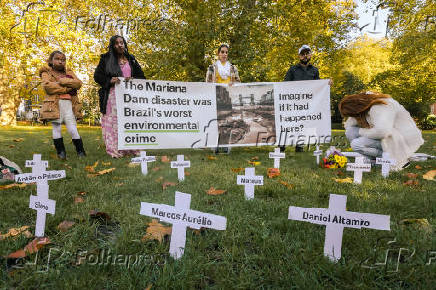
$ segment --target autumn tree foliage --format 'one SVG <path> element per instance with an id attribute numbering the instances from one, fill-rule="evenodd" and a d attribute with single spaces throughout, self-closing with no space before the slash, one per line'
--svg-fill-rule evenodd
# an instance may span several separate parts
<path id="1" fill-rule="evenodd" d="M 0 48 L 0 102 L 3 112 L 0 117 L 0 125 L 15 124 L 17 108 L 21 100 L 45 95 L 39 87 L 38 69 L 45 63 L 50 52 L 56 49 L 64 51 L 67 57 L 67 64 L 77 73 L 84 83 L 79 96 L 83 100 L 86 119 L 93 122 L 99 119 L 97 89 L 92 77 L 101 53 L 106 52 L 110 35 L 121 34 L 127 38 L 130 52 L 134 54 L 142 66 L 148 79 L 188 81 L 204 81 L 206 69 L 215 60 L 217 47 L 222 43 L 230 44 L 230 61 L 237 65 L 243 82 L 270 81 L 281 81 L 290 65 L 298 61 L 297 50 L 303 44 L 308 44 L 314 49 L 313 63 L 320 68 L 321 78 L 334 78 L 333 101 L 347 92 L 363 88 L 376 88 L 392 95 L 404 103 L 428 104 L 434 101 L 435 39 L 434 18 L 426 17 L 434 14 L 434 1 L 385 1 L 383 5 L 391 10 L 389 40 L 351 39 L 349 34 L 356 26 L 355 3 L 351 0 L 322 1 L 302 0 L 231 0 L 227 1 L 211 0 L 155 0 L 141 1 L 129 0 L 117 1 L 101 0 L 81 1 L 63 0 L 37 1 L 5 0 L 0 3 L 0 34 L 2 41 Z M 377 60 L 368 66 L 368 58 Z"/>

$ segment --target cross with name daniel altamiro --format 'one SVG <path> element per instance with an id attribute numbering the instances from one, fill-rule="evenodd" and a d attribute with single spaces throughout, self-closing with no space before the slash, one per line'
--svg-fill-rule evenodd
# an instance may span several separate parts
<path id="1" fill-rule="evenodd" d="M 256 176 L 255 173 L 255 168 L 249 167 L 251 168 L 245 168 L 245 175 L 238 175 L 237 178 L 237 184 L 240 185 L 244 185 L 244 191 L 246 200 L 249 200 L 254 199 L 254 193 L 256 184 L 257 185 L 263 185 L 263 176 Z"/>
<path id="2" fill-rule="evenodd" d="M 280 148 L 275 148 L 274 152 L 269 152 L 269 158 L 274 159 L 274 168 L 280 168 L 280 159 L 285 158 L 285 153 L 281 153 L 280 150 Z"/>
<path id="3" fill-rule="evenodd" d="M 148 163 L 156 161 L 156 160 L 155 156 L 148 156 L 146 155 L 146 151 L 141 151 L 140 153 L 140 157 L 136 157 L 131 159 L 131 163 L 140 163 L 141 165 L 141 170 L 143 175 L 147 175 L 148 171 Z"/>
<path id="4" fill-rule="evenodd" d="M 175 259 L 180 259 L 183 255 L 186 242 L 186 231 L 188 227 L 195 229 L 206 228 L 221 230 L 226 230 L 226 221 L 227 221 L 225 217 L 193 210 L 190 210 L 191 195 L 175 191 L 175 206 L 171 206 L 163 204 L 157 204 L 141 202 L 140 214 L 160 219 L 162 221 L 172 224 L 172 230 L 169 254 Z"/>
<path id="5" fill-rule="evenodd" d="M 46 217 L 47 212 L 54 215 L 56 202 L 54 200 L 50 200 L 48 195 L 49 189 L 48 180 L 56 180 L 66 177 L 65 170 L 53 171 L 46 171 L 49 162 L 41 160 L 41 154 L 34 154 L 33 160 L 26 160 L 26 167 L 32 167 L 32 173 L 28 173 L 20 174 L 15 176 L 15 181 L 23 183 L 37 183 L 37 196 L 30 195 L 29 207 L 37 211 L 37 216 L 35 230 L 35 237 L 44 237 Z"/>
<path id="6" fill-rule="evenodd" d="M 370 172 L 371 170 L 371 164 L 369 163 L 365 163 L 364 161 L 364 157 L 360 156 L 359 156 L 355 158 L 355 163 L 347 163 L 347 166 L 346 170 L 349 171 L 354 171 L 354 183 L 359 184 L 361 184 L 362 180 L 362 173 L 365 172 Z"/>
<path id="7" fill-rule="evenodd" d="M 341 252 L 343 232 L 345 227 L 353 228 L 357 229 L 366 228 L 381 230 L 390 230 L 390 216 L 377 214 L 363 213 L 347 211 L 346 206 L 347 196 L 343 195 L 330 194 L 329 208 L 304 208 L 291 206 L 289 209 L 288 219 L 308 222 L 321 225 L 326 225 L 325 241 L 324 246 L 324 255 L 328 257 L 331 261 L 337 262 L 341 257 Z"/>
<path id="8" fill-rule="evenodd" d="M 187 161 L 184 160 L 184 155 L 177 155 L 177 161 L 172 161 L 171 164 L 171 168 L 177 168 L 178 170 L 178 177 L 179 181 L 183 181 L 185 177 L 185 173 L 184 169 L 190 167 L 190 162 L 189 160 Z"/>

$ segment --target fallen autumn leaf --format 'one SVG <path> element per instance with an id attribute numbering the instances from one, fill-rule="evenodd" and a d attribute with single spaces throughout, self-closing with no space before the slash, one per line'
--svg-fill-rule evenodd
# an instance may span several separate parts
<path id="1" fill-rule="evenodd" d="M 332 178 L 335 182 L 342 183 L 353 183 L 353 178 L 349 177 L 342 179 Z"/>
<path id="2" fill-rule="evenodd" d="M 167 227 L 160 223 L 159 223 L 157 219 L 152 219 L 152 222 L 149 223 L 146 231 L 146 235 L 143 236 L 142 241 L 151 240 L 157 240 L 162 243 L 164 237 L 168 235 L 171 235 L 172 229 L 172 227 Z"/>
<path id="3" fill-rule="evenodd" d="M 213 187 L 210 188 L 210 189 L 206 191 L 207 194 L 212 195 L 221 195 L 227 192 L 225 191 L 227 190 L 220 190 L 216 189 Z"/>
<path id="4" fill-rule="evenodd" d="M 89 166 L 85 166 L 85 170 L 91 173 L 94 173 L 95 172 L 95 168 L 96 168 L 99 162 L 100 161 L 97 161 L 93 164 L 95 165 Z"/>
<path id="5" fill-rule="evenodd" d="M 37 252 L 43 247 L 46 245 L 51 243 L 48 237 L 38 237 L 40 238 L 36 238 L 28 244 L 22 249 L 8 255 L 7 258 L 16 258 L 14 259 L 22 258 L 26 257 L 28 254 L 32 254 Z"/>
<path id="6" fill-rule="evenodd" d="M 89 174 L 86 176 L 90 177 L 93 177 L 103 175 L 111 172 L 115 170 L 117 168 L 110 168 L 108 169 L 102 170 L 94 174 Z"/>
<path id="7" fill-rule="evenodd" d="M 267 170 L 267 174 L 268 178 L 274 178 L 280 176 L 280 169 L 276 168 L 268 168 Z"/>
<path id="8" fill-rule="evenodd" d="M 162 185 L 163 190 L 165 190 L 167 187 L 172 186 L 176 186 L 176 183 L 170 182 L 164 182 Z"/>
<path id="9" fill-rule="evenodd" d="M 434 178 L 436 175 L 436 170 L 431 170 L 429 171 L 423 175 L 423 179 L 430 180 L 434 180 Z"/>
<path id="10" fill-rule="evenodd" d="M 59 231 L 65 232 L 75 224 L 75 222 L 73 221 L 68 221 L 64 220 L 66 221 L 61 222 L 57 227 Z"/>

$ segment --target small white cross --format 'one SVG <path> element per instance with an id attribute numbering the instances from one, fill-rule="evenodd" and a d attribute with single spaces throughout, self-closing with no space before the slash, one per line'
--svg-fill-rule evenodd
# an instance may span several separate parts
<path id="1" fill-rule="evenodd" d="M 316 163 L 317 162 L 318 165 L 320 161 L 320 156 L 322 155 L 323 151 L 319 149 L 319 145 L 316 145 L 316 149 L 313 153 L 314 157 L 315 155 L 317 159 Z"/>
<path id="2" fill-rule="evenodd" d="M 269 158 L 275 159 L 274 160 L 274 168 L 280 168 L 280 160 L 281 158 L 285 158 L 285 153 L 281 153 L 280 150 L 280 148 L 275 148 L 274 152 L 269 152 Z"/>
<path id="3" fill-rule="evenodd" d="M 354 171 L 354 183 L 359 184 L 361 184 L 362 180 L 362 172 L 370 172 L 371 170 L 371 164 L 367 163 L 364 163 L 364 157 L 355 157 L 355 163 L 347 163 L 347 171 Z"/>
<path id="4" fill-rule="evenodd" d="M 389 174 L 391 166 L 395 165 L 396 163 L 396 161 L 395 160 L 390 158 L 389 153 L 385 152 L 383 152 L 382 158 L 376 158 L 376 164 L 381 164 L 382 168 L 382 170 L 381 172 L 383 177 L 386 178 L 390 175 Z"/>
<path id="5" fill-rule="evenodd" d="M 41 154 L 34 154 L 33 160 L 26 160 L 26 167 L 32 167 L 32 173 L 27 173 L 15 175 L 15 182 L 32 183 L 37 183 L 37 196 L 30 195 L 29 207 L 37 211 L 37 216 L 35 230 L 35 237 L 44 237 L 46 214 L 49 213 L 53 215 L 55 212 L 55 200 L 50 200 L 48 195 L 49 189 L 48 180 L 56 180 L 66 177 L 65 170 L 55 171 L 45 171 L 48 166 L 48 161 L 41 161 Z"/>
<path id="6" fill-rule="evenodd" d="M 361 154 L 356 152 L 341 152 L 342 154 L 343 155 L 350 158 L 361 157 L 365 157 Z"/>
<path id="7" fill-rule="evenodd" d="M 146 155 L 146 151 L 141 151 L 140 153 L 140 157 L 132 158 L 131 161 L 133 163 L 141 163 L 141 170 L 143 175 L 147 175 L 148 171 L 148 163 L 156 161 L 156 160 L 155 156 L 148 156 Z"/>
<path id="8" fill-rule="evenodd" d="M 324 255 L 334 262 L 338 261 L 341 257 L 341 253 L 343 230 L 346 227 L 359 229 L 366 228 L 381 230 L 390 230 L 390 216 L 377 214 L 363 213 L 347 211 L 346 206 L 347 196 L 343 195 L 330 194 L 329 206 L 327 209 L 321 208 L 304 208 L 291 206 L 289 209 L 288 219 L 308 222 L 321 225 L 326 225 L 325 241 L 324 248 Z"/>
<path id="9" fill-rule="evenodd" d="M 171 206 L 163 204 L 157 204 L 141 202 L 140 214 L 160 219 L 162 221 L 173 224 L 170 245 L 170 255 L 175 259 L 180 259 L 183 255 L 186 242 L 186 230 L 188 227 L 196 229 L 205 228 L 220 230 L 226 230 L 226 217 L 200 212 L 201 211 L 190 210 L 191 195 L 176 191 L 175 196 L 175 206 Z"/>
<path id="10" fill-rule="evenodd" d="M 256 176 L 255 173 L 255 168 L 245 168 L 245 175 L 238 175 L 237 178 L 237 184 L 240 185 L 244 185 L 244 191 L 246 200 L 250 200 L 255 198 L 254 197 L 255 186 L 259 185 L 263 185 L 263 176 Z"/>
<path id="11" fill-rule="evenodd" d="M 178 170 L 178 177 L 179 181 L 183 181 L 185 178 L 185 173 L 184 169 L 190 167 L 190 161 L 185 161 L 184 159 L 184 155 L 177 155 L 177 161 L 172 161 L 171 164 L 171 168 L 177 168 Z"/>

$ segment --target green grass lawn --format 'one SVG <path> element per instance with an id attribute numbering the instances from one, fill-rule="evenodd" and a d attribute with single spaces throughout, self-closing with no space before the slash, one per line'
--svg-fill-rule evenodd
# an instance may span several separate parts
<path id="1" fill-rule="evenodd" d="M 78 160 L 71 139 L 65 137 L 68 161 L 56 160 L 49 127 L 1 127 L 0 136 L 0 154 L 17 163 L 26 173 L 31 171 L 23 165 L 35 153 L 41 153 L 44 160 L 49 160 L 49 170 L 66 170 L 67 178 L 49 182 L 51 199 L 56 200 L 56 215 L 47 215 L 46 234 L 53 243 L 40 250 L 35 264 L 35 254 L 15 264 L 2 258 L 0 288 L 15 288 L 146 289 L 150 284 L 154 288 L 190 289 L 194 288 L 239 289 L 266 288 L 304 288 L 308 289 L 329 288 L 391 288 L 434 289 L 436 281 L 436 239 L 434 229 L 418 225 L 405 225 L 400 222 L 404 219 L 426 219 L 434 228 L 436 224 L 436 182 L 422 179 L 423 173 L 436 168 L 436 161 L 421 162 L 422 169 L 415 169 L 416 164 L 383 180 L 379 168 L 364 174 L 362 185 L 336 183 L 332 178 L 344 178 L 353 174 L 343 170 L 318 168 L 311 153 L 295 153 L 291 147 L 287 148 L 287 158 L 281 162 L 281 177 L 269 180 L 266 176 L 267 167 L 273 167 L 273 161 L 267 157 L 272 147 L 233 148 L 230 155 L 219 155 L 217 160 L 208 160 L 211 150 L 161 150 L 149 151 L 149 155 L 166 155 L 174 161 L 177 154 L 184 154 L 191 162 L 190 175 L 181 183 L 163 190 L 162 183 L 155 181 L 162 176 L 164 181 L 177 182 L 177 170 L 170 168 L 170 164 L 159 161 L 149 164 L 149 174 L 143 177 L 139 167 L 128 167 L 130 158 L 113 159 L 106 154 L 100 128 L 79 127 L 88 157 Z M 169 257 L 169 238 L 161 243 L 157 241 L 141 241 L 151 218 L 139 214 L 140 202 L 162 203 L 173 205 L 175 190 L 192 194 L 191 209 L 227 217 L 227 231 L 206 230 L 198 232 L 188 229 L 185 253 L 182 259 L 176 261 Z M 391 231 L 344 229 L 341 260 L 335 265 L 323 256 L 325 226 L 287 220 L 289 206 L 327 208 L 330 193 L 348 195 L 347 209 L 351 211 L 391 215 Z M 5 233 L 10 228 L 29 225 L 33 233 L 37 213 L 28 207 L 30 194 L 36 194 L 36 185 L 1 190 L 0 232 Z M 230 168 L 249 167 L 248 160 L 257 155 L 261 164 L 256 167 L 256 174 L 265 176 L 264 186 L 256 187 L 254 201 L 244 200 L 243 187 L 236 184 L 236 174 Z M 0 257 L 25 247 L 32 239 L 21 237 L 0 240 Z M 425 132 L 426 143 L 418 151 L 435 155 L 436 133 Z M 100 160 L 97 170 L 116 167 L 112 173 L 90 178 L 84 167 L 93 164 Z M 89 211 L 95 209 L 107 213 L 112 218 L 107 225 L 90 220 Z M 409 172 L 418 173 L 418 186 L 403 186 Z M 57 225 L 65 220 L 76 221 L 75 225 L 66 232 L 57 231 Z M 223 196 L 210 196 L 205 193 L 211 186 L 228 191 Z M 83 203 L 74 203 L 75 196 L 82 191 L 86 191 Z M 125 265 L 125 258 L 137 260 L 142 255 L 141 263 Z M 292 190 L 281 184 L 278 180 L 293 184 Z M 429 259 L 433 256 L 433 264 L 426 265 Z M 12 141 L 19 137 L 24 138 L 22 142 Z M 383 266 L 388 249 L 388 262 Z M 343 130 L 333 134 L 343 135 Z M 98 255 L 105 256 L 97 262 Z"/>

